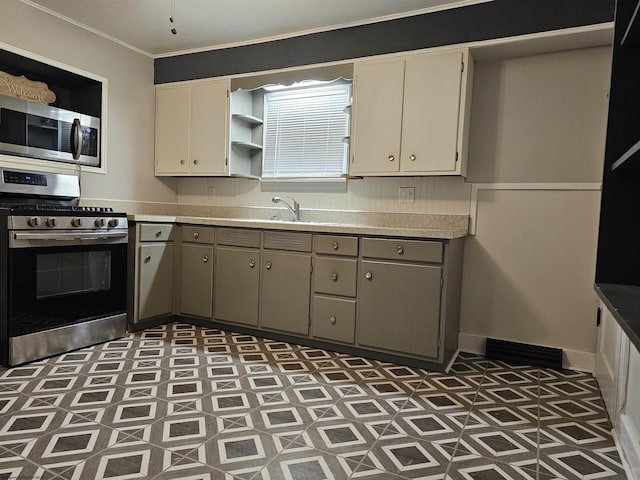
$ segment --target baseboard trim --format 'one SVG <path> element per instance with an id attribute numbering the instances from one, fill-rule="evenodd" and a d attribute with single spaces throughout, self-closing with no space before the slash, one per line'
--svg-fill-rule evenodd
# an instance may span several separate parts
<path id="1" fill-rule="evenodd" d="M 595 369 L 595 353 L 563 349 L 563 368 L 573 370 L 593 373 Z M 479 335 L 461 332 L 459 335 L 459 351 L 484 355 L 486 346 L 487 337 Z"/>

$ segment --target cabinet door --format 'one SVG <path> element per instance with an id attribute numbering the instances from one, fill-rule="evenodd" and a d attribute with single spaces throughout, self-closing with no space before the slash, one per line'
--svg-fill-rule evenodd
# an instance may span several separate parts
<path id="1" fill-rule="evenodd" d="M 250 249 L 218 246 L 216 250 L 215 275 L 215 302 L 214 315 L 217 320 L 257 326 L 258 322 L 259 288 L 260 260 L 260 252 L 256 249 Z"/>
<path id="2" fill-rule="evenodd" d="M 441 267 L 434 266 L 371 261 L 361 261 L 360 269 L 357 322 L 357 338 L 360 346 L 434 358 L 438 356 L 438 348 L 441 281 Z"/>
<path id="3" fill-rule="evenodd" d="M 352 161 L 350 170 L 351 174 L 387 174 L 399 171 L 404 71 L 404 60 L 359 64 L 355 65 L 355 78 L 352 132 Z"/>
<path id="4" fill-rule="evenodd" d="M 156 121 L 155 142 L 156 174 L 183 174 L 188 172 L 189 166 L 189 128 L 190 106 L 190 94 L 188 86 L 158 89 L 156 93 Z"/>
<path id="5" fill-rule="evenodd" d="M 138 260 L 138 321 L 162 315 L 171 315 L 173 311 L 173 244 L 161 243 L 140 245 Z"/>
<path id="6" fill-rule="evenodd" d="M 204 245 L 183 244 L 181 251 L 182 255 L 181 260 L 181 313 L 191 315 L 209 318 L 212 318 L 213 282 L 213 247 Z"/>
<path id="7" fill-rule="evenodd" d="M 407 60 L 405 70 L 404 105 L 403 112 L 401 158 L 400 163 L 402 172 L 428 173 L 447 172 L 455 172 L 460 107 L 462 72 L 462 52 L 441 55 L 422 55 Z"/>
<path id="8" fill-rule="evenodd" d="M 302 254 L 265 252 L 262 263 L 261 316 L 261 326 L 286 332 L 307 335 L 308 331 L 309 319 L 311 258 L 309 254 Z"/>
<path id="9" fill-rule="evenodd" d="M 227 87 L 227 81 L 222 81 L 203 84 L 191 87 L 191 124 L 190 147 L 190 173 L 195 174 L 225 174 L 227 170 L 226 159 L 226 144 L 228 108 Z"/>

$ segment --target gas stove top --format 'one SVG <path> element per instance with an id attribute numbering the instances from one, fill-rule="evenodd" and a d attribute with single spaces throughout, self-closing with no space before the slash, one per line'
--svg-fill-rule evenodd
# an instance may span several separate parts
<path id="1" fill-rule="evenodd" d="M 106 230 L 127 228 L 126 213 L 113 211 L 112 207 L 92 206 L 79 206 L 80 183 L 78 176 L 73 174 L 0 169 L 0 217 L 8 217 L 8 229 L 21 230 L 63 229 L 72 230 Z"/>
<path id="2" fill-rule="evenodd" d="M 7 204 L 2 206 L 9 210 L 11 215 L 50 215 L 73 216 L 93 216 L 98 215 L 121 216 L 126 216 L 125 213 L 114 212 L 113 208 L 109 207 L 82 206 L 72 205 L 40 204 L 36 203 L 32 204 Z"/>

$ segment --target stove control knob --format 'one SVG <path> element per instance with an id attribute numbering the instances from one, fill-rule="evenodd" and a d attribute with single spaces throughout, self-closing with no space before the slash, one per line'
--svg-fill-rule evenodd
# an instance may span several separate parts
<path id="1" fill-rule="evenodd" d="M 74 227 L 78 227 L 82 226 L 82 220 L 80 217 L 76 217 L 71 219 L 71 225 Z"/>
<path id="2" fill-rule="evenodd" d="M 104 227 L 106 224 L 106 222 L 104 218 L 97 218 L 94 223 L 94 225 L 98 228 Z"/>
<path id="3" fill-rule="evenodd" d="M 48 219 L 47 217 L 46 223 L 47 227 L 55 227 L 56 225 L 56 218 L 54 217 L 49 217 Z"/>
<path id="4" fill-rule="evenodd" d="M 108 221 L 108 226 L 114 228 L 118 226 L 119 224 L 120 223 L 118 218 L 113 218 Z"/>
<path id="5" fill-rule="evenodd" d="M 40 225 L 40 219 L 41 218 L 33 216 L 35 217 L 30 217 L 27 222 L 29 226 L 34 227 L 36 227 Z"/>

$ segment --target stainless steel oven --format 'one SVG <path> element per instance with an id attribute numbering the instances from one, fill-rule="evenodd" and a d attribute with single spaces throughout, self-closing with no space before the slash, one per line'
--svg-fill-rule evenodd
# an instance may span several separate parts
<path id="1" fill-rule="evenodd" d="M 73 199 L 62 199 L 43 194 L 52 192 L 49 186 L 60 193 L 60 185 L 74 185 L 70 179 L 32 172 L 3 171 L 2 181 L 9 179 L 10 190 L 15 190 L 18 185 L 24 185 L 26 190 L 33 190 L 43 183 L 36 201 L 26 204 L 8 203 L 0 215 L 0 262 L 2 266 L 0 295 L 2 299 L 0 330 L 2 364 L 15 365 L 123 336 L 126 329 L 126 281 L 128 230 L 126 214 L 113 212 L 110 208 L 80 208 Z"/>

